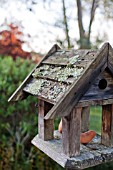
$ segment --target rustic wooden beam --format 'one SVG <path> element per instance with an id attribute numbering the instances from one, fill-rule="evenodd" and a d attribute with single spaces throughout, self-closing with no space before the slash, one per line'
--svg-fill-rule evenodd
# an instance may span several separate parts
<path id="1" fill-rule="evenodd" d="M 100 106 L 104 105 L 111 104 L 113 103 L 113 99 L 111 97 L 110 99 L 106 99 L 102 100 L 104 99 L 94 100 L 88 100 L 90 101 L 86 100 L 81 100 L 83 101 L 79 100 L 81 101 L 75 106 L 77 107 L 81 107 L 94 106 Z"/>
<path id="2" fill-rule="evenodd" d="M 52 107 L 53 105 L 43 100 L 40 100 L 39 98 L 38 103 L 39 107 L 38 114 L 38 129 L 39 137 L 44 140 L 48 140 L 53 139 L 54 129 L 54 121 L 53 119 L 45 120 L 44 117 L 47 113 Z"/>
<path id="3" fill-rule="evenodd" d="M 89 130 L 90 120 L 90 108 L 88 105 L 87 107 L 83 107 L 82 109 L 81 118 L 81 132 L 85 132 Z"/>
<path id="4" fill-rule="evenodd" d="M 80 154 L 80 141 L 81 125 L 81 114 L 82 108 L 74 108 L 69 115 L 70 116 L 64 117 L 62 119 L 62 137 L 63 149 L 64 153 L 70 157 L 72 157 Z"/>
<path id="5" fill-rule="evenodd" d="M 108 60 L 108 67 L 112 74 L 113 76 L 113 49 L 109 43 L 109 49 L 108 58 L 107 62 Z"/>
<path id="6" fill-rule="evenodd" d="M 107 146 L 113 146 L 113 104 L 108 104 L 110 105 L 103 105 L 102 108 L 102 126 L 101 139 L 101 143 Z"/>

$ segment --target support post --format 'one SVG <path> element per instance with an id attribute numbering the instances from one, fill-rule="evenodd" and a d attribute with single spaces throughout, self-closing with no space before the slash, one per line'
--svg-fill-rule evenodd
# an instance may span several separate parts
<path id="1" fill-rule="evenodd" d="M 111 104 L 107 105 L 103 105 L 102 108 L 102 126 L 101 139 L 101 143 L 107 146 L 113 146 L 113 105 Z"/>
<path id="2" fill-rule="evenodd" d="M 54 121 L 53 119 L 47 120 L 44 119 L 44 117 L 47 113 L 52 107 L 53 105 L 47 102 L 40 99 L 38 99 L 39 110 L 38 111 L 38 129 L 39 137 L 44 140 L 50 140 L 54 138 Z"/>
<path id="3" fill-rule="evenodd" d="M 70 157 L 72 157 L 80 154 L 80 141 L 81 125 L 81 114 L 82 108 L 74 108 L 69 115 L 70 116 L 63 117 L 62 120 L 62 131 L 63 149 L 64 153 Z"/>
<path id="4" fill-rule="evenodd" d="M 81 132 L 85 132 L 89 130 L 90 120 L 90 108 L 88 105 L 87 107 L 83 107 L 82 109 L 81 118 Z"/>

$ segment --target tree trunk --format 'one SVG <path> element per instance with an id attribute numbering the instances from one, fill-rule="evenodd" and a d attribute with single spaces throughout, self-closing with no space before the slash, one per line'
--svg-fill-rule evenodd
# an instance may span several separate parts
<path id="1" fill-rule="evenodd" d="M 80 48 L 83 49 L 87 48 L 91 48 L 91 44 L 90 40 L 91 32 L 92 22 L 93 24 L 96 9 L 98 5 L 98 0 L 93 0 L 90 14 L 90 19 L 89 23 L 88 30 L 89 31 L 85 32 L 83 23 L 82 19 L 83 21 L 82 11 L 82 7 L 81 0 L 76 0 L 77 6 L 78 23 L 79 28 L 80 42 L 79 40 L 80 44 Z"/>
<path id="2" fill-rule="evenodd" d="M 98 0 L 93 0 L 92 5 L 91 11 L 90 14 L 90 20 L 88 30 L 88 44 L 89 48 L 91 45 L 90 40 L 91 30 L 92 24 L 94 20 L 95 12 L 98 5 Z"/>
<path id="3" fill-rule="evenodd" d="M 83 24 L 83 20 L 82 22 L 83 18 L 82 13 L 82 7 L 81 0 L 76 0 L 77 4 L 77 9 L 78 23 L 79 28 L 80 42 L 80 47 L 81 49 L 84 48 L 84 44 L 86 44 L 84 42 L 86 38 L 85 36 L 85 32 Z"/>
<path id="4" fill-rule="evenodd" d="M 62 0 L 63 10 L 63 14 L 64 20 L 63 21 L 65 28 L 66 39 L 68 46 L 68 48 L 71 48 L 70 38 L 69 35 L 69 31 L 67 19 L 66 12 L 65 2 L 66 1 Z"/>

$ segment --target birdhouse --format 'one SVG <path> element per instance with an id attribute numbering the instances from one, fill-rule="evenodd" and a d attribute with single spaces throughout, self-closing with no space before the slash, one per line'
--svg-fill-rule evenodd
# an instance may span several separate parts
<path id="1" fill-rule="evenodd" d="M 45 153 L 63 167 L 70 169 L 83 169 L 103 163 L 108 162 L 113 160 L 113 49 L 109 43 L 105 43 L 99 50 L 81 50 L 69 49 L 71 50 L 62 49 L 58 46 L 54 45 L 49 52 L 45 55 L 41 61 L 33 70 L 27 77 L 20 86 L 9 99 L 9 101 L 16 101 L 26 99 L 29 94 L 38 98 L 38 135 L 33 138 L 32 143 Z M 89 115 L 90 113 L 89 108 L 94 105 L 98 105 L 102 106 L 102 128 L 101 135 L 97 135 L 91 142 L 86 145 L 80 144 L 80 136 L 81 132 L 86 132 L 89 128 Z M 60 117 L 62 120 L 62 134 L 58 133 L 58 131 L 54 131 L 54 121 L 56 117 Z"/>

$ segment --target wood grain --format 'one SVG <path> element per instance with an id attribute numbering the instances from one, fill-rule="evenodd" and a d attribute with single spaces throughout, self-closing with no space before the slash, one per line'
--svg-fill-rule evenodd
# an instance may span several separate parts
<path id="1" fill-rule="evenodd" d="M 88 106 L 89 107 L 84 107 L 82 108 L 81 117 L 81 132 L 85 132 L 89 130 L 90 120 L 90 107 Z"/>
<path id="2" fill-rule="evenodd" d="M 102 130 L 101 134 L 102 136 L 101 140 L 102 144 L 106 145 L 107 146 L 113 146 L 113 106 L 112 104 L 110 105 L 111 104 L 102 106 Z"/>
<path id="3" fill-rule="evenodd" d="M 83 57 L 91 50 L 77 50 L 73 49 L 69 50 L 61 49 L 63 50 L 59 50 L 53 55 L 55 56 L 51 55 L 51 56 L 42 62 L 45 64 L 60 65 L 66 65 L 71 64 L 70 59 L 74 57 L 75 56 L 80 56 L 80 60 L 81 58 L 85 58 Z M 94 54 L 94 51 L 90 51 L 93 52 Z"/>
<path id="4" fill-rule="evenodd" d="M 33 95 L 34 96 L 41 98 L 42 98 L 46 101 L 54 104 L 54 103 L 58 101 L 69 87 L 69 85 L 64 83 L 47 80 L 39 79 L 32 78 L 31 80 L 26 86 L 23 90 L 28 93 Z"/>
<path id="5" fill-rule="evenodd" d="M 81 114 L 82 108 L 76 108 L 78 109 L 73 109 L 73 110 L 70 114 L 69 116 L 65 117 L 62 118 L 62 137 L 63 149 L 64 153 L 70 157 L 72 157 L 80 154 L 80 141 L 81 125 Z"/>
<path id="6" fill-rule="evenodd" d="M 44 101 L 39 99 L 38 102 L 39 107 L 38 112 L 38 127 L 39 137 L 44 140 L 49 140 L 55 138 L 53 137 L 54 129 L 54 121 L 53 119 L 45 120 L 44 117 L 47 113 L 52 107 L 53 105 Z"/>
<path id="7" fill-rule="evenodd" d="M 91 86 L 81 99 L 80 102 L 84 101 L 85 100 L 91 101 L 92 100 L 97 100 L 101 99 L 99 100 L 104 99 L 102 100 L 106 99 L 113 98 L 113 76 L 107 71 L 103 71 L 94 81 Z M 99 87 L 99 83 L 101 80 L 105 80 L 107 83 L 107 85 L 105 89 L 100 89 Z"/>
<path id="8" fill-rule="evenodd" d="M 92 101 L 86 100 L 85 102 L 85 100 L 78 103 L 75 107 L 80 107 L 93 106 L 100 106 L 104 105 L 111 104 L 113 103 L 113 99 L 106 99 L 102 100 L 104 99 L 101 99 L 97 100 L 90 100 Z"/>
<path id="9" fill-rule="evenodd" d="M 109 47 L 108 60 L 108 67 L 112 74 L 113 76 L 113 49 L 109 43 Z"/>

